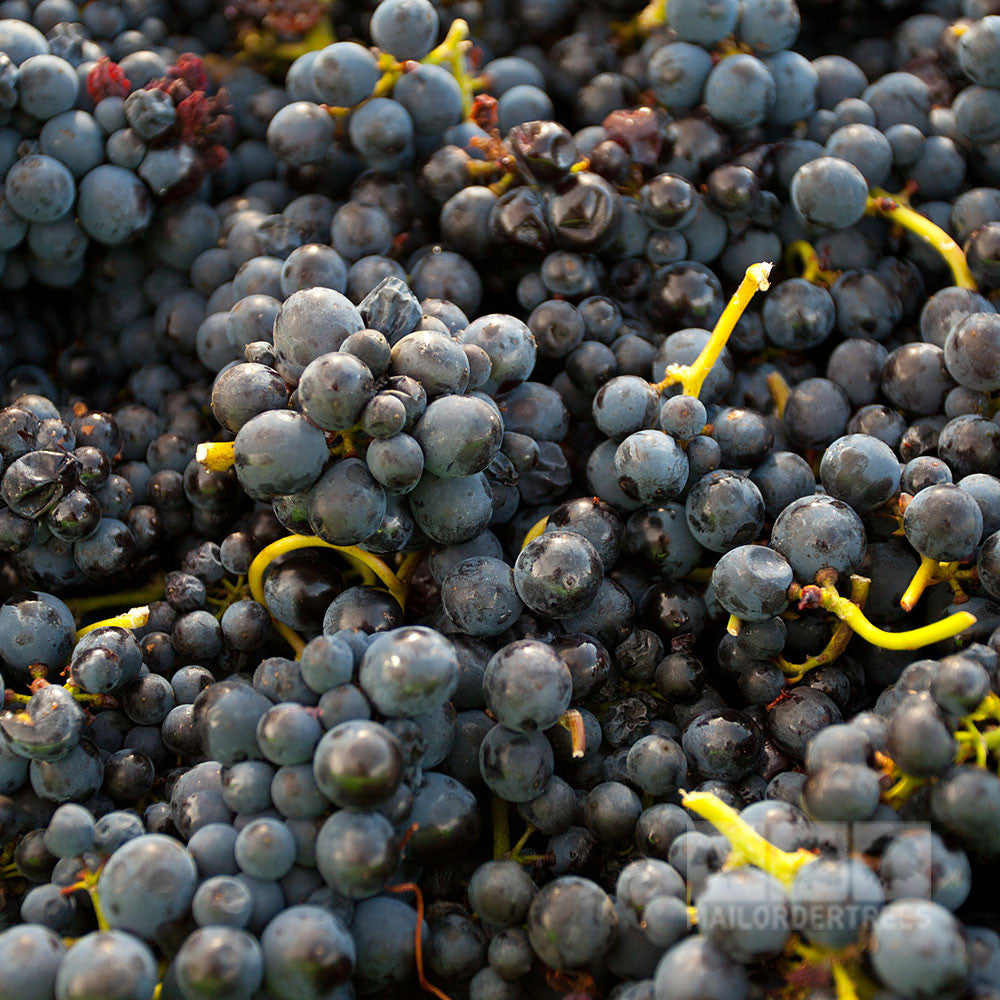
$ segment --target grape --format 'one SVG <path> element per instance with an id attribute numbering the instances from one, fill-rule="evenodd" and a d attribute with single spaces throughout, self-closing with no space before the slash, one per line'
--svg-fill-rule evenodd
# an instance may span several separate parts
<path id="1" fill-rule="evenodd" d="M 83 1000 L 90 996 L 99 995 L 110 1000 L 128 1000 L 133 997 L 152 997 L 157 980 L 156 961 L 150 948 L 140 940 L 121 929 L 89 934 L 77 940 L 67 952 L 59 967 L 55 982 L 55 994 L 62 1000 Z"/>
<path id="2" fill-rule="evenodd" d="M 377 97 L 362 105 L 350 118 L 349 133 L 351 141 L 360 155 L 374 167 L 383 172 L 390 172 L 405 165 L 412 158 L 414 128 L 412 119 L 403 104 L 388 98 Z"/>
<path id="3" fill-rule="evenodd" d="M 960 926 L 947 910 L 932 902 L 923 900 L 908 900 L 890 903 L 882 910 L 872 926 L 873 944 L 872 961 L 876 973 L 892 990 L 903 990 L 916 997 L 941 997 L 956 996 L 964 989 L 968 968 L 966 943 Z M 915 944 L 919 944 L 919 952 L 912 950 Z"/>
<path id="4" fill-rule="evenodd" d="M 566 971 L 585 966 L 596 955 L 603 955 L 613 942 L 618 925 L 618 917 L 611 899 L 594 883 L 584 878 L 566 877 L 551 882 L 533 899 L 528 915 L 528 933 L 532 947 L 541 960 L 551 967 Z M 562 933 L 553 933 L 558 926 Z"/>
<path id="5" fill-rule="evenodd" d="M 340 811 L 329 817 L 321 828 L 316 842 L 318 867 L 325 881 L 338 892 L 351 899 L 369 898 L 379 892 L 399 863 L 399 851 L 397 838 L 390 823 L 381 814 L 368 812 L 354 813 Z"/>
<path id="6" fill-rule="evenodd" d="M 110 924 L 115 929 L 127 929 L 131 933 L 151 940 L 163 925 L 185 913 L 194 894 L 197 876 L 195 861 L 177 840 L 157 834 L 136 837 L 115 852 L 102 871 L 99 883 L 102 904 Z"/>
<path id="7" fill-rule="evenodd" d="M 16 996 L 25 1000 L 46 1000 L 54 995 L 57 975 L 66 950 L 60 938 L 50 930 L 35 924 L 26 924 L 9 928 L 0 934 L 0 990 L 12 997 Z"/>
<path id="8" fill-rule="evenodd" d="M 268 924 L 260 939 L 260 946 L 263 953 L 265 982 L 269 991 L 282 1000 L 292 1000 L 296 997 L 329 990 L 349 979 L 356 960 L 356 948 L 351 936 L 340 920 L 327 910 L 314 906 L 293 906 L 283 911 Z"/>
<path id="9" fill-rule="evenodd" d="M 312 61 L 310 69 L 306 72 L 317 95 L 324 103 L 339 107 L 353 107 L 371 95 L 379 76 L 376 60 L 368 50 L 355 42 L 338 42 L 321 49 Z"/>
<path id="10" fill-rule="evenodd" d="M 261 946 L 253 936 L 238 928 L 214 926 L 195 931 L 184 941 L 174 961 L 175 973 L 178 987 L 186 998 L 225 998 L 229 1000 L 249 1000 L 261 984 L 263 977 L 263 959 Z"/>
<path id="11" fill-rule="evenodd" d="M 867 186 L 863 174 L 851 163 L 833 156 L 826 156 L 811 161 L 803 165 L 796 171 L 791 184 L 791 196 L 796 209 L 811 224 L 821 228 L 844 229 L 854 225 L 864 214 L 867 196 Z"/>
<path id="12" fill-rule="evenodd" d="M 706 105 L 713 118 L 729 126 L 750 127 L 764 122 L 774 111 L 777 94 L 775 80 L 768 66 L 753 56 L 738 54 L 717 64 L 709 73 L 705 83 L 704 96 Z"/>

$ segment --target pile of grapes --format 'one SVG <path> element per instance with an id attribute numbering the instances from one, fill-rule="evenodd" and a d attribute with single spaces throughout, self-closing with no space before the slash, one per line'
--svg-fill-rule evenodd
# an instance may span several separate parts
<path id="1" fill-rule="evenodd" d="M 0 1000 L 744 1000 L 996 1000 L 1000 991 L 1000 452 L 1000 0 L 190 0 L 0 0 Z"/>

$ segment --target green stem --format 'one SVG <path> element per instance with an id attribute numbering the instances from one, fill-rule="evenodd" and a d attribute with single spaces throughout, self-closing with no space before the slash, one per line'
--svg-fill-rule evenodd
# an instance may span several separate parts
<path id="1" fill-rule="evenodd" d="M 510 838 L 508 803 L 499 796 L 495 795 L 491 799 L 491 806 L 493 829 L 493 855 L 495 860 L 500 860 L 508 857 L 511 849 Z"/>

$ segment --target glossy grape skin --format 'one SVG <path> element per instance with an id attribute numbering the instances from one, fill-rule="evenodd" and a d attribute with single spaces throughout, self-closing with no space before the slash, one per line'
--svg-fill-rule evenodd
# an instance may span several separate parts
<path id="1" fill-rule="evenodd" d="M 920 491 L 906 508 L 903 524 L 908 540 L 920 554 L 942 561 L 965 558 L 978 546 L 981 537 L 983 521 L 982 513 L 974 499 L 959 487 L 952 484 L 943 484 Z"/>
<path id="2" fill-rule="evenodd" d="M 713 571 L 712 582 L 717 600 L 732 614 L 746 621 L 766 621 L 781 613 L 787 604 L 787 590 L 792 581 L 792 572 L 786 560 L 776 552 L 759 546 L 741 546 L 726 553 Z"/>
<path id="3" fill-rule="evenodd" d="M 286 410 L 275 410 L 262 413 L 243 424 L 235 441 L 235 468 L 244 489 L 262 498 L 298 492 L 314 483 L 319 476 L 327 456 L 327 447 L 323 433 L 299 414 Z"/>
<path id="4" fill-rule="evenodd" d="M 309 522 L 314 534 L 336 545 L 352 545 L 364 540 L 377 530 L 386 512 L 386 497 L 383 487 L 374 479 L 365 463 L 356 458 L 346 458 L 327 468 L 311 488 L 307 498 Z"/>
<path id="5" fill-rule="evenodd" d="M 622 490 L 630 497 L 649 503 L 661 503 L 676 497 L 688 479 L 688 464 L 685 454 L 670 435 L 654 430 L 641 430 L 626 437 L 619 446 L 615 455 L 615 467 Z"/>
<path id="6" fill-rule="evenodd" d="M 760 492 L 751 480 L 729 470 L 720 470 L 708 474 L 696 483 L 689 492 L 685 505 L 688 526 L 697 541 L 711 551 L 724 552 L 736 546 L 755 540 L 763 524 L 764 506 Z"/>
<path id="7" fill-rule="evenodd" d="M 521 640 L 503 647 L 487 664 L 483 680 L 485 702 L 499 723 L 516 732 L 527 733 L 546 729 L 555 724 L 569 706 L 572 693 L 572 679 L 568 669 L 546 646 L 533 640 Z"/>
<path id="8" fill-rule="evenodd" d="M 705 778 L 723 780 L 737 780 L 749 772 L 756 763 L 761 750 L 762 738 L 757 726 L 740 712 L 730 709 L 703 713 L 694 719 L 684 732 L 683 743 L 684 750 L 693 768 Z"/>
<path id="9" fill-rule="evenodd" d="M 453 621 L 467 634 L 477 636 L 498 635 L 515 623 L 524 607 L 515 589 L 513 570 L 503 560 L 487 557 L 472 557 L 459 563 L 442 581 L 442 603 Z"/>
<path id="10" fill-rule="evenodd" d="M 527 802 L 535 798 L 544 788 L 553 772 L 554 762 L 552 750 L 547 740 L 540 733 L 518 734 L 497 724 L 488 732 L 482 742 L 479 755 L 482 777 L 492 791 L 509 802 Z"/>
<path id="11" fill-rule="evenodd" d="M 424 626 L 411 626 L 379 635 L 372 641 L 363 657 L 359 674 L 359 682 L 374 704 L 386 715 L 401 717 L 429 712 L 450 698 L 458 683 L 458 658 L 450 641 Z"/>
<path id="12" fill-rule="evenodd" d="M 569 618 L 587 608 L 595 598 L 603 576 L 603 566 L 597 551 L 583 536 L 573 532 L 557 532 L 545 532 L 522 549 L 514 565 L 514 584 L 520 597 L 531 610 L 556 618 Z"/>
<path id="13" fill-rule="evenodd" d="M 807 583 L 814 582 L 816 573 L 825 568 L 831 568 L 839 572 L 856 572 L 865 551 L 865 533 L 860 518 L 847 504 L 830 497 L 821 495 L 814 497 L 803 497 L 790 503 L 776 519 L 771 539 L 773 547 L 787 558 L 797 579 Z"/>
<path id="14" fill-rule="evenodd" d="M 68 754 L 79 741 L 83 732 L 85 719 L 81 708 L 64 687 L 50 685 L 33 694 L 21 712 L 5 712 L 0 718 L 0 728 L 12 748 L 20 755 L 35 761 L 56 761 Z"/>
<path id="15" fill-rule="evenodd" d="M 23 670 L 33 663 L 42 663 L 50 667 L 64 663 L 73 648 L 74 624 L 72 614 L 63 602 L 52 595 L 34 592 L 28 592 L 9 599 L 0 607 L 0 654 L 10 667 Z"/>
<path id="16" fill-rule="evenodd" d="M 886 502 L 898 491 L 900 479 L 899 464 L 891 449 L 883 443 L 866 435 L 854 434 L 837 439 L 824 452 L 820 470 L 822 484 L 827 493 L 850 504 L 852 508 L 862 513 L 877 508 Z"/>

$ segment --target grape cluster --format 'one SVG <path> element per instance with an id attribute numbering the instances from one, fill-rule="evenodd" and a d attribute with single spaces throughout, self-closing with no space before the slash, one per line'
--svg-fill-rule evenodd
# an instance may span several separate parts
<path id="1" fill-rule="evenodd" d="M 752 998 L 987 1000 L 1000 990 L 1000 940 L 991 883 L 1000 847 L 1000 14 L 988 0 L 822 4 L 819 0 L 464 0 L 0 1 L 0 1000 L 502 1000 L 748 1000 Z"/>

